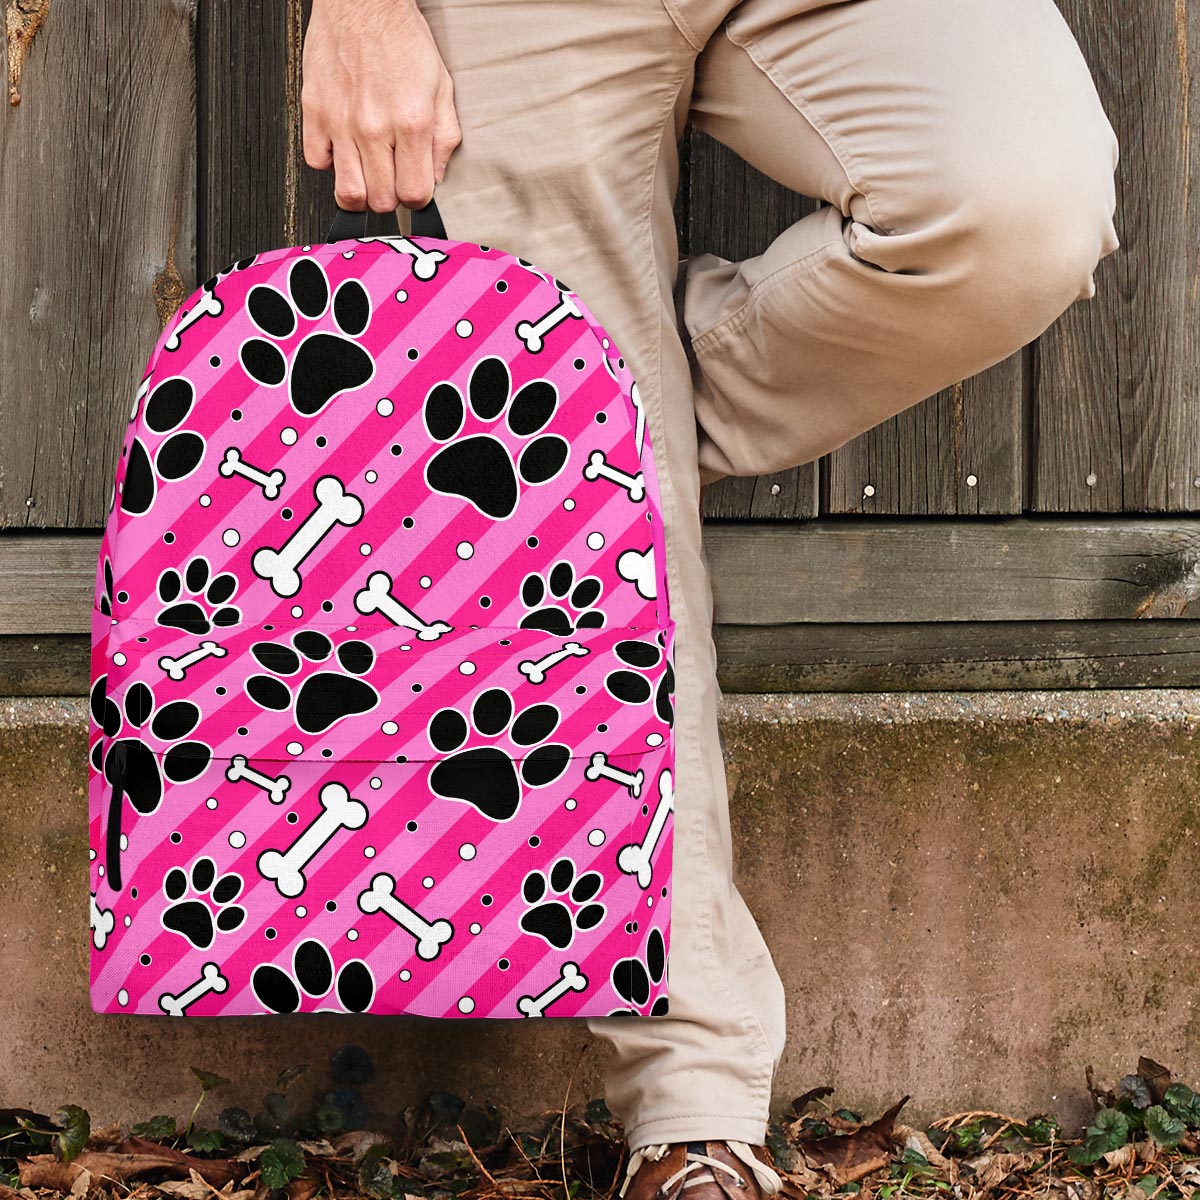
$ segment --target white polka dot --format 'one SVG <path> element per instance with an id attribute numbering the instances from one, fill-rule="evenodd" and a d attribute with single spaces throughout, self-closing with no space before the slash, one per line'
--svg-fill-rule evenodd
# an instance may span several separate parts
<path id="1" fill-rule="evenodd" d="M 468 320 L 464 318 L 459 320 L 456 324 L 455 329 L 457 335 L 462 338 L 469 337 L 473 332 L 473 324 Z"/>
<path id="2" fill-rule="evenodd" d="M 355 256 L 355 252 L 351 251 L 346 251 L 342 253 L 342 257 L 347 260 L 352 260 Z"/>
<path id="3" fill-rule="evenodd" d="M 647 744 L 652 747 L 658 747 L 663 743 L 664 739 L 661 734 L 655 732 L 647 735 L 646 740 Z"/>
<path id="4" fill-rule="evenodd" d="M 358 629 L 356 625 L 347 625 L 345 628 L 347 632 L 354 632 Z"/>
<path id="5" fill-rule="evenodd" d="M 469 927 L 469 932 L 474 935 L 478 935 L 482 930 L 481 924 L 477 922 L 472 922 Z"/>
<path id="6" fill-rule="evenodd" d="M 465 561 L 471 559 L 474 554 L 474 546 L 468 541 L 462 541 L 456 546 L 456 551 L 458 558 Z"/>
<path id="7" fill-rule="evenodd" d="M 646 900 L 646 904 L 647 908 L 651 908 L 653 905 L 653 897 L 647 896 Z"/>
<path id="8" fill-rule="evenodd" d="M 246 836 L 243 832 L 235 830 L 230 833 L 228 840 L 231 847 L 239 849 L 245 846 L 247 840 Z"/>
<path id="9" fill-rule="evenodd" d="M 369 782 L 371 788 L 377 790 L 382 787 L 382 780 L 378 777 L 372 777 Z"/>
<path id="10" fill-rule="evenodd" d="M 206 494 L 202 494 L 199 499 L 199 502 L 202 507 L 207 507 L 211 505 L 212 501 L 210 496 Z"/>
<path id="11" fill-rule="evenodd" d="M 476 857 L 477 849 L 475 845 L 471 843 L 464 843 L 459 848 L 459 857 L 465 861 L 471 861 Z"/>
<path id="12" fill-rule="evenodd" d="M 126 989 L 123 988 L 119 990 L 117 997 L 118 1003 L 122 1006 L 126 1006 L 129 1001 L 129 996 Z"/>
<path id="13" fill-rule="evenodd" d="M 206 807 L 210 810 L 215 810 L 218 806 L 218 802 L 215 797 L 209 797 L 206 801 Z"/>
<path id="14" fill-rule="evenodd" d="M 105 869 L 103 863 L 97 867 L 99 877 L 103 877 L 105 873 Z"/>
<path id="15" fill-rule="evenodd" d="M 397 301 L 402 302 L 406 301 L 408 298 L 407 290 L 401 289 L 396 292 L 396 297 Z"/>
<path id="16" fill-rule="evenodd" d="M 123 666 L 127 663 L 127 658 L 125 654 L 117 651 L 113 656 L 114 663 L 119 666 Z"/>
<path id="17" fill-rule="evenodd" d="M 240 535 L 235 529 L 226 529 L 222 535 L 222 541 L 228 547 L 236 547 L 240 541 Z"/>
<path id="18" fill-rule="evenodd" d="M 472 676 L 476 671 L 476 666 L 473 662 L 465 661 L 459 666 L 459 672 L 465 676 Z"/>
<path id="19" fill-rule="evenodd" d="M 303 616 L 303 608 L 298 605 L 294 605 L 290 610 L 293 618 L 299 618 Z"/>
<path id="20" fill-rule="evenodd" d="M 388 735 L 395 735 L 398 731 L 398 725 L 395 721 L 389 720 L 384 722 L 381 728 L 384 733 Z"/>
<path id="21" fill-rule="evenodd" d="M 400 981 L 405 982 L 409 981 L 411 978 L 411 971 L 405 969 L 400 971 L 398 977 Z"/>
<path id="22" fill-rule="evenodd" d="M 428 576 L 422 576 L 419 581 L 421 587 L 426 589 L 432 586 L 432 579 Z"/>
<path id="23" fill-rule="evenodd" d="M 307 916 L 307 910 L 306 906 L 301 905 L 296 907 L 295 912 L 296 917 L 303 918 Z"/>
<path id="24" fill-rule="evenodd" d="M 122 834 L 119 841 L 120 849 L 125 853 L 128 849 L 128 837 L 126 834 Z"/>
<path id="25" fill-rule="evenodd" d="M 425 876 L 422 881 L 422 886 L 428 889 L 434 887 L 434 880 L 432 876 Z"/>
<path id="26" fill-rule="evenodd" d="M 464 996 L 458 1002 L 458 1008 L 461 1013 L 465 1014 L 469 1014 L 475 1010 L 475 1002 L 470 996 Z"/>
<path id="27" fill-rule="evenodd" d="M 377 481 L 378 477 L 377 472 L 373 470 L 368 470 L 365 474 L 365 478 L 368 483 L 373 483 Z"/>
<path id="28" fill-rule="evenodd" d="M 567 498 L 563 503 L 564 510 L 573 511 L 576 506 L 576 502 L 571 498 Z"/>
<path id="29" fill-rule="evenodd" d="M 285 427 L 280 434 L 280 439 L 283 444 L 289 446 L 294 445 L 298 439 L 298 434 L 295 428 L 291 427 Z"/>
<path id="30" fill-rule="evenodd" d="M 97 855 L 95 849 L 89 849 L 89 861 L 94 861 Z"/>
<path id="31" fill-rule="evenodd" d="M 605 542 L 604 536 L 599 532 L 591 532 L 586 539 L 588 548 L 594 551 L 598 551 L 604 548 Z"/>
<path id="32" fill-rule="evenodd" d="M 132 923 L 132 919 L 130 915 L 126 915 L 124 919 L 124 924 L 126 928 L 131 927 Z"/>
<path id="33" fill-rule="evenodd" d="M 569 798 L 564 802 L 564 806 L 567 810 L 572 811 L 577 807 L 577 801 L 573 798 Z"/>
<path id="34" fill-rule="evenodd" d="M 379 415 L 386 417 L 391 416 L 394 411 L 394 404 L 390 398 L 384 397 L 379 400 L 376 405 L 376 409 Z"/>
<path id="35" fill-rule="evenodd" d="M 372 547 L 370 543 L 365 542 L 360 545 L 359 549 L 361 556 L 369 556 L 372 552 Z"/>
<path id="36" fill-rule="evenodd" d="M 364 856 L 369 859 L 374 857 L 376 854 L 376 848 L 372 846 L 366 846 L 364 849 Z"/>
<path id="37" fill-rule="evenodd" d="M 597 847 L 603 845 L 606 839 L 605 833 L 599 829 L 594 829 L 588 832 L 587 839 L 590 846 Z"/>
<path id="38" fill-rule="evenodd" d="M 352 928 L 347 931 L 346 936 L 349 941 L 356 941 L 359 936 L 359 932 L 355 929 Z"/>
<path id="39" fill-rule="evenodd" d="M 303 748 L 302 744 L 296 741 L 292 741 L 287 744 L 286 748 L 289 753 L 293 755 L 298 755 L 303 752 Z"/>

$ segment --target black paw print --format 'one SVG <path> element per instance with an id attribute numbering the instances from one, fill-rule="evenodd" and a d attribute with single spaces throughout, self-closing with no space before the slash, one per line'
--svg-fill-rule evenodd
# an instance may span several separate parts
<path id="1" fill-rule="evenodd" d="M 110 559 L 106 554 L 101 561 L 101 581 L 99 594 L 97 600 L 97 605 L 101 613 L 106 616 L 111 616 L 113 609 L 113 598 L 114 578 Z"/>
<path id="2" fill-rule="evenodd" d="M 647 937 L 645 962 L 638 958 L 620 959 L 613 968 L 611 979 L 614 990 L 631 1007 L 619 1009 L 610 1014 L 614 1016 L 634 1015 L 643 1011 L 649 999 L 652 986 L 660 983 L 665 976 L 667 965 L 665 942 L 660 931 L 655 927 Z M 667 997 L 659 996 L 655 1000 L 648 1015 L 655 1016 L 665 1015 L 669 1009 Z"/>
<path id="3" fill-rule="evenodd" d="M 368 644 L 355 640 L 340 644 L 335 654 L 340 670 L 322 670 L 307 676 L 293 697 L 293 689 L 281 679 L 263 675 L 250 676 L 245 683 L 246 693 L 262 708 L 283 712 L 294 705 L 294 722 L 304 732 L 315 735 L 323 732 L 343 718 L 369 711 L 378 705 L 380 695 L 372 685 L 357 677 L 368 672 L 374 664 L 374 653 Z M 333 643 L 321 632 L 303 629 L 292 636 L 291 647 L 269 642 L 257 642 L 251 648 L 252 655 L 262 667 L 276 675 L 294 675 L 300 671 L 304 661 L 323 662 L 334 653 Z"/>
<path id="4" fill-rule="evenodd" d="M 241 611 L 228 603 L 236 593 L 239 580 L 228 571 L 210 577 L 210 565 L 204 556 L 196 556 L 187 563 L 182 575 L 176 568 L 166 568 L 159 577 L 157 588 L 158 597 L 165 606 L 156 617 L 156 624 L 189 632 L 204 634 L 216 627 L 231 627 L 241 620 Z"/>
<path id="5" fill-rule="evenodd" d="M 522 916 L 519 923 L 522 930 L 541 938 L 554 948 L 565 949 L 572 943 L 576 930 L 585 931 L 596 927 L 604 918 L 606 911 L 604 905 L 592 901 L 602 888 L 603 880 L 598 872 L 588 871 L 576 878 L 574 862 L 564 857 L 554 863 L 549 872 L 549 880 L 541 870 L 530 871 L 523 882 L 522 892 L 525 903 L 532 906 Z M 547 899 L 547 891 L 554 894 Z"/>
<path id="6" fill-rule="evenodd" d="M 242 890 L 243 880 L 235 872 L 218 877 L 216 865 L 212 859 L 206 856 L 198 859 L 189 872 L 179 867 L 172 868 L 163 879 L 163 894 L 171 903 L 164 911 L 161 918 L 164 928 L 182 935 L 197 949 L 207 949 L 213 944 L 217 932 L 228 933 L 240 928 L 246 916 L 245 909 L 234 903 Z M 208 896 L 211 904 L 205 902 L 200 896 Z M 190 887 L 193 896 L 185 900 Z M 214 921 L 213 906 L 217 909 Z"/>
<path id="7" fill-rule="evenodd" d="M 567 767 L 571 751 L 564 744 L 541 744 L 556 731 L 560 718 L 559 710 L 550 704 L 534 704 L 515 716 L 512 698 L 502 689 L 487 689 L 476 698 L 470 711 L 471 724 L 479 735 L 494 740 L 506 735 L 518 752 L 533 747 L 518 763 L 509 751 L 493 745 L 462 750 L 471 730 L 466 717 L 455 709 L 446 708 L 433 715 L 427 732 L 434 749 L 449 756 L 435 765 L 429 777 L 430 788 L 439 796 L 468 803 L 494 821 L 507 821 L 517 812 L 522 797 L 521 784 L 541 788 L 557 779 Z"/>
<path id="8" fill-rule="evenodd" d="M 259 1001 L 269 1010 L 278 1014 L 292 1013 L 300 1009 L 304 996 L 316 999 L 323 997 L 333 988 L 341 1010 L 356 1013 L 367 1012 L 374 998 L 375 984 L 369 967 L 361 960 L 349 960 L 335 973 L 334 962 L 327 948 L 319 940 L 309 939 L 299 944 L 293 955 L 292 969 L 289 973 L 271 964 L 262 964 L 256 967 L 251 976 L 252 990 Z"/>
<path id="9" fill-rule="evenodd" d="M 648 641 L 626 640 L 617 643 L 614 649 L 617 658 L 627 666 L 610 672 L 605 681 L 605 687 L 615 698 L 626 704 L 635 705 L 644 704 L 653 697 L 657 716 L 669 727 L 673 724 L 674 675 L 672 665 L 668 660 L 656 689 L 642 672 L 656 668 L 663 660 L 662 638 L 660 634 L 657 644 Z"/>
<path id="10" fill-rule="evenodd" d="M 573 564 L 561 560 L 552 566 L 546 577 L 532 573 L 525 578 L 521 591 L 522 602 L 529 611 L 519 622 L 520 627 L 540 630 L 559 636 L 566 636 L 581 628 L 602 628 L 605 622 L 605 613 L 592 607 L 600 598 L 602 585 L 599 579 L 589 576 L 576 582 Z"/>
<path id="11" fill-rule="evenodd" d="M 490 432 L 461 437 L 467 413 L 460 390 L 448 381 L 435 385 L 426 398 L 423 417 L 430 436 L 438 442 L 449 442 L 428 463 L 425 474 L 427 484 L 433 491 L 466 499 L 482 514 L 498 521 L 509 518 L 517 508 L 521 484 L 542 485 L 557 476 L 567 461 L 569 450 L 566 440 L 553 434 L 538 436 L 552 419 L 559 401 L 556 386 L 545 380 L 534 380 L 522 386 L 510 401 L 511 381 L 508 365 L 495 356 L 480 359 L 472 369 L 468 386 L 470 411 L 478 423 L 495 423 L 507 409 L 506 423 L 512 435 L 528 440 L 514 464 L 511 450 Z"/>
<path id="12" fill-rule="evenodd" d="M 209 745 L 188 739 L 200 722 L 201 710 L 191 701 L 179 700 L 157 707 L 151 688 L 140 680 L 128 686 L 121 707 L 106 694 L 107 676 L 99 676 L 91 690 L 91 712 L 109 742 L 100 763 L 102 741 L 93 746 L 93 763 L 112 788 L 106 832 L 106 868 L 108 884 L 115 890 L 121 890 L 120 859 L 123 803 L 126 796 L 136 812 L 143 815 L 155 812 L 163 800 L 164 782 L 184 783 L 201 776 L 213 758 Z"/>
<path id="13" fill-rule="evenodd" d="M 187 478 L 203 460 L 206 444 L 199 433 L 178 429 L 190 413 L 195 400 L 194 388 L 187 379 L 173 378 L 164 381 L 151 392 L 145 402 L 143 424 L 152 434 L 168 435 L 152 457 L 139 436 L 134 438 L 126 465 L 120 505 L 122 511 L 134 516 L 147 514 L 154 505 L 159 481 L 166 483 Z"/>
<path id="14" fill-rule="evenodd" d="M 300 343 L 291 361 L 289 399 L 296 412 L 308 418 L 317 415 L 337 395 L 363 386 L 374 376 L 375 364 L 370 354 L 352 339 L 362 335 L 371 319 L 369 294 L 357 280 L 347 279 L 337 288 L 332 301 L 332 315 L 338 333 L 323 331 L 310 333 Z M 288 297 L 270 285 L 260 284 L 250 289 L 245 308 L 257 328 L 269 338 L 284 340 L 295 334 L 299 316 L 313 322 L 324 315 L 330 302 L 328 281 L 320 264 L 312 258 L 301 258 L 293 265 L 288 278 Z M 240 361 L 249 376 L 264 387 L 277 387 L 289 378 L 288 362 L 279 346 L 265 338 L 250 338 L 241 346 Z"/>

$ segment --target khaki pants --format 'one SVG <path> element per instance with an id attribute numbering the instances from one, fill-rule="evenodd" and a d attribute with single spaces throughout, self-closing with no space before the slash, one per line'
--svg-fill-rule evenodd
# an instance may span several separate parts
<path id="1" fill-rule="evenodd" d="M 784 995 L 768 950 L 733 883 L 726 789 L 718 733 L 710 595 L 700 538 L 699 485 L 724 475 L 765 473 L 810 461 L 953 382 L 977 373 L 1036 337 L 1074 301 L 1094 294 L 1093 268 L 1119 245 L 1113 225 L 1117 144 L 1079 48 L 1051 0 L 553 0 L 420 0 L 452 76 L 464 138 L 436 195 L 450 236 L 490 244 L 531 259 L 579 293 L 616 340 L 638 379 L 660 475 L 677 643 L 677 793 L 669 1016 L 656 1019 L 601 1019 L 590 1024 L 615 1047 L 607 1097 L 634 1145 L 705 1138 L 763 1141 L 773 1072 L 786 1038 Z M 707 253 L 680 264 L 673 218 L 679 136 L 688 118 L 777 181 L 828 203 L 784 232 L 756 258 L 733 263 Z"/>

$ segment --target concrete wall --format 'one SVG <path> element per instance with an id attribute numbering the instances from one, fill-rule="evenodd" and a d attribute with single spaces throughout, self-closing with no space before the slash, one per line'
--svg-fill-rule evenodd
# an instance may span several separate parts
<path id="1" fill-rule="evenodd" d="M 1088 1111 L 1081 1075 L 1089 1062 L 1105 1077 L 1133 1068 L 1138 1052 L 1149 1053 L 1195 1083 L 1200 1076 L 1200 1018 L 1198 1014 L 1200 694 L 1194 691 L 833 694 L 727 698 L 724 709 L 737 852 L 745 893 L 761 920 L 789 989 L 791 1041 L 778 1081 L 779 1102 L 817 1084 L 835 1084 L 840 1100 L 875 1110 L 911 1092 L 910 1117 L 922 1117 L 977 1106 L 1024 1113 L 1048 1109 L 1075 1121 Z M 351 1040 L 369 1047 L 381 1068 L 370 1094 L 382 1118 L 437 1086 L 519 1113 L 561 1103 L 573 1070 L 572 1097 L 599 1095 L 604 1052 L 577 1023 L 445 1023 L 360 1017 L 233 1019 L 206 1022 L 92 1015 L 86 993 L 85 713 L 83 700 L 0 700 L 0 1105 L 83 1103 L 98 1122 L 185 1111 L 196 1094 L 188 1065 L 217 1069 L 241 1082 L 222 1102 L 254 1101 L 285 1064 L 322 1062 L 329 1049 Z"/>

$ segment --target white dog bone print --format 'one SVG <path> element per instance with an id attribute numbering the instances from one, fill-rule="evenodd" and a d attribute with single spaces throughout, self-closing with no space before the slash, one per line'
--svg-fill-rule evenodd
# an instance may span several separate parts
<path id="1" fill-rule="evenodd" d="M 373 572 L 368 578 L 365 586 L 354 596 L 354 605 L 357 611 L 365 615 L 378 611 L 399 627 L 413 629 L 420 641 L 435 641 L 445 634 L 452 631 L 452 626 L 440 620 L 428 625 L 420 619 L 415 612 L 397 600 L 391 592 L 392 580 L 387 572 Z"/>
<path id="2" fill-rule="evenodd" d="M 587 988 L 588 980 L 575 962 L 563 963 L 560 976 L 556 981 L 537 996 L 523 996 L 517 1002 L 517 1008 L 525 1017 L 541 1017 L 552 1004 L 569 991 L 582 991 Z"/>
<path id="3" fill-rule="evenodd" d="M 188 1008 L 199 999 L 210 992 L 221 994 L 227 990 L 229 984 L 216 963 L 205 963 L 202 969 L 201 978 L 179 995 L 163 994 L 159 999 L 160 1006 L 167 1015 L 180 1017 L 184 1016 Z"/>
<path id="4" fill-rule="evenodd" d="M 597 450 L 591 453 L 582 473 L 585 480 L 591 482 L 603 478 L 609 480 L 627 491 L 631 502 L 641 502 L 645 497 L 644 475 L 640 472 L 632 476 L 608 463 L 603 451 Z"/>
<path id="5" fill-rule="evenodd" d="M 261 548 L 254 553 L 251 565 L 257 575 L 271 583 L 272 589 L 279 597 L 295 596 L 302 586 L 298 567 L 336 525 L 353 526 L 362 519 L 364 508 L 360 498 L 346 492 L 341 481 L 333 476 L 324 476 L 315 484 L 314 493 L 316 507 L 281 549 Z"/>
<path id="6" fill-rule="evenodd" d="M 93 945 L 97 951 L 103 950 L 115 927 L 115 917 L 112 910 L 103 910 L 99 908 L 95 895 L 90 895 L 89 901 L 90 921 L 90 926 L 93 936 Z"/>
<path id="7" fill-rule="evenodd" d="M 645 412 L 638 385 L 635 381 L 631 386 L 630 398 L 636 412 L 635 433 L 635 444 L 640 459 L 642 453 L 644 441 L 646 420 Z"/>
<path id="8" fill-rule="evenodd" d="M 644 551 L 626 550 L 619 555 L 616 566 L 618 574 L 622 579 L 633 584 L 641 598 L 648 600 L 657 600 L 657 576 L 654 562 L 653 545 Z"/>
<path id="9" fill-rule="evenodd" d="M 558 304 L 540 317 L 534 322 L 522 321 L 517 324 L 515 331 L 518 338 L 523 342 L 530 353 L 539 353 L 545 344 L 545 335 L 567 319 L 580 319 L 583 315 L 572 294 L 564 291 Z"/>
<path id="10" fill-rule="evenodd" d="M 671 772 L 665 769 L 658 778 L 660 797 L 644 840 L 640 843 L 632 843 L 622 848 L 617 857 L 617 865 L 623 873 L 635 876 L 643 890 L 649 887 L 652 876 L 651 859 L 664 830 L 668 815 L 673 807 L 673 789 Z"/>
<path id="11" fill-rule="evenodd" d="M 362 802 L 351 797 L 348 789 L 340 783 L 332 782 L 322 787 L 319 796 L 322 811 L 285 851 L 267 850 L 258 857 L 258 869 L 263 877 L 274 882 L 280 894 L 288 898 L 299 896 L 306 887 L 305 868 L 327 843 L 342 829 L 355 830 L 363 827 L 368 819 L 368 809 Z"/>
<path id="12" fill-rule="evenodd" d="M 445 252 L 438 250 L 426 250 L 403 236 L 382 236 L 355 239 L 361 243 L 383 242 L 398 252 L 409 256 L 413 260 L 412 269 L 413 275 L 422 282 L 435 278 L 439 263 L 447 260 L 448 256 Z"/>
<path id="13" fill-rule="evenodd" d="M 224 458 L 218 469 L 220 475 L 224 478 L 230 478 L 236 474 L 256 484 L 262 491 L 264 498 L 274 500 L 279 497 L 282 486 L 286 480 L 286 475 L 280 468 L 265 472 L 247 463 L 242 459 L 240 450 L 235 447 L 228 447 L 225 452 Z"/>
<path id="14" fill-rule="evenodd" d="M 585 778 L 593 782 L 605 777 L 627 788 L 632 798 L 639 798 L 644 780 L 644 772 L 640 770 L 630 773 L 611 765 L 603 752 L 597 752 L 591 756 L 591 760 L 585 771 Z"/>
<path id="15" fill-rule="evenodd" d="M 551 653 L 538 660 L 523 660 L 518 667 L 519 672 L 527 678 L 531 684 L 540 684 L 546 680 L 549 671 L 555 666 L 570 657 L 586 657 L 591 651 L 574 641 L 564 644 L 560 650 Z"/>
<path id="16" fill-rule="evenodd" d="M 225 776 L 229 782 L 248 781 L 266 792 L 271 803 L 277 805 L 283 803 L 291 783 L 291 778 L 282 775 L 276 778 L 271 777 L 250 766 L 246 756 L 238 754 L 233 756 Z"/>
<path id="17" fill-rule="evenodd" d="M 214 641 L 205 639 L 194 649 L 176 658 L 164 656 L 158 660 L 159 667 L 174 681 L 184 680 L 188 668 L 208 657 L 224 657 L 227 652 L 225 648 Z"/>
<path id="18" fill-rule="evenodd" d="M 203 291 L 202 296 L 192 308 L 185 311 L 176 327 L 166 341 L 165 348 L 169 353 L 178 350 L 181 344 L 181 336 L 185 330 L 205 316 L 219 317 L 224 309 L 223 303 L 215 293 L 206 287 Z"/>
<path id="19" fill-rule="evenodd" d="M 424 961 L 431 961 L 437 958 L 443 946 L 453 938 L 453 925 L 447 920 L 441 918 L 430 923 L 395 895 L 395 879 L 387 873 L 379 873 L 372 878 L 369 888 L 358 896 L 358 906 L 364 914 L 383 912 L 402 928 L 416 939 L 416 954 Z"/>

